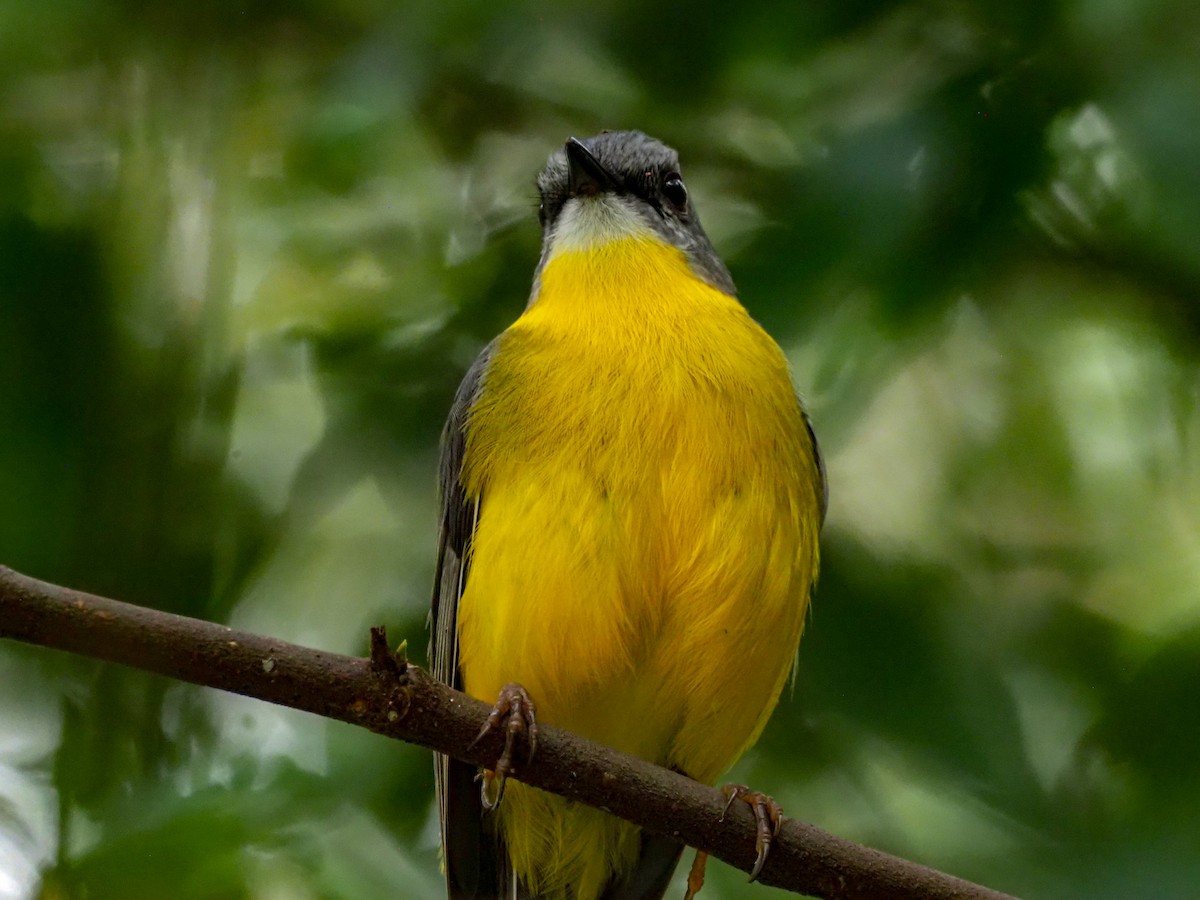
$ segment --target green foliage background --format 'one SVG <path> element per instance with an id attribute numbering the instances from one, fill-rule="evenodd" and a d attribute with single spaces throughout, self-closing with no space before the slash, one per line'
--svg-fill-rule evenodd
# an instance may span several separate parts
<path id="1" fill-rule="evenodd" d="M 819 3 L 608 1 L 577 9 L 541 2 L 397 4 L 376 0 L 141 5 L 123 0 L 6 0 L 0 7 L 0 562 L 57 582 L 338 651 L 364 653 L 367 625 L 381 622 L 420 649 L 433 563 L 436 438 L 455 385 L 478 348 L 522 309 L 539 244 L 532 177 L 555 145 L 606 127 L 641 127 L 680 148 L 692 193 L 752 312 L 786 348 L 827 454 L 832 493 L 821 582 L 794 692 L 732 777 L 773 793 L 791 814 L 845 835 L 1029 898 L 1195 897 L 1200 861 L 1200 463 L 1199 8 L 1189 0 Z M 34 648 L 0 645 L 0 898 L 424 898 L 439 894 L 428 754 L 342 725 Z M 781 895 L 713 865 L 707 899 Z"/>

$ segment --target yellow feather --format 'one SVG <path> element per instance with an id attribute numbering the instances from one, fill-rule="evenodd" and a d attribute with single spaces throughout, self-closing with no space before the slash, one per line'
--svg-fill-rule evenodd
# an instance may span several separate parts
<path id="1" fill-rule="evenodd" d="M 501 336 L 467 425 L 462 481 L 469 498 L 483 497 L 466 586 L 459 607 L 460 664 L 467 692 L 490 702 L 508 681 L 522 683 L 536 700 L 541 719 L 712 783 L 758 737 L 785 683 L 801 633 L 810 587 L 816 576 L 820 486 L 812 447 L 782 352 L 736 300 L 696 278 L 680 251 L 646 234 L 555 254 L 546 265 L 532 306 Z M 496 819 L 517 872 L 540 896 L 595 900 L 610 877 L 634 864 L 638 831 L 607 815 L 512 783 Z"/>

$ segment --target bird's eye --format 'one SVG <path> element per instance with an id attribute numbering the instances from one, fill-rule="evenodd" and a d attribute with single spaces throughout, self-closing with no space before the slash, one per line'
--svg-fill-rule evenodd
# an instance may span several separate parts
<path id="1" fill-rule="evenodd" d="M 540 224 L 544 227 L 546 223 L 547 214 L 546 211 L 546 205 L 544 201 L 539 202 L 538 215 Z"/>
<path id="2" fill-rule="evenodd" d="M 678 173 L 672 172 L 665 176 L 662 186 L 662 194 L 672 205 L 678 211 L 682 211 L 686 208 L 688 196 L 686 188 L 681 177 Z"/>

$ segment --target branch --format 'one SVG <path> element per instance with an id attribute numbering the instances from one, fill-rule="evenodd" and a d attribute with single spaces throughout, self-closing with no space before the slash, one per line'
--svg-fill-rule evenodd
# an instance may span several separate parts
<path id="1" fill-rule="evenodd" d="M 38 581 L 0 565 L 0 636 L 138 668 L 174 679 L 222 689 L 345 722 L 484 766 L 493 765 L 502 747 L 503 734 L 494 734 L 470 748 L 489 711 L 489 706 L 433 680 L 420 669 L 392 656 L 380 631 L 373 632 L 372 659 L 356 658 L 316 650 L 202 621 L 124 603 Z M 755 858 L 754 823 L 749 808 L 737 803 L 722 817 L 727 798 L 719 791 L 678 774 L 547 725 L 540 725 L 536 764 L 518 775 L 526 783 L 610 812 L 650 830 L 668 835 L 748 872 Z M 813 826 L 788 818 L 759 879 L 764 883 L 821 898 L 867 900 L 1004 900 L 1008 896 L 832 835 Z"/>

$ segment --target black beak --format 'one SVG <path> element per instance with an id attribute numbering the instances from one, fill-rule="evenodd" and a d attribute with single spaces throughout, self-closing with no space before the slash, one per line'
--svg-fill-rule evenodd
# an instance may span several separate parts
<path id="1" fill-rule="evenodd" d="M 577 139 L 572 137 L 564 144 L 568 165 L 568 192 L 570 196 L 593 196 L 607 192 L 616 192 L 619 188 L 610 173 L 604 168 L 590 151 Z"/>

